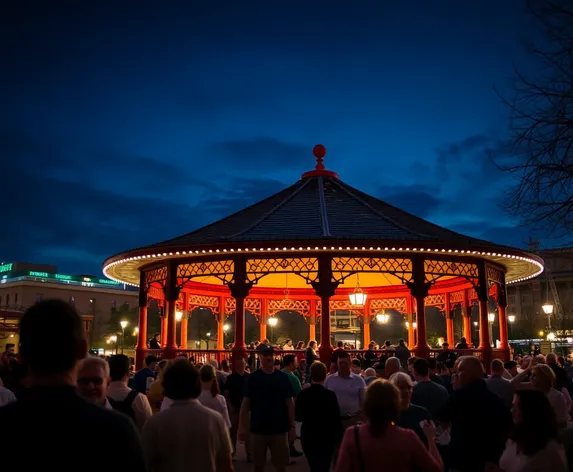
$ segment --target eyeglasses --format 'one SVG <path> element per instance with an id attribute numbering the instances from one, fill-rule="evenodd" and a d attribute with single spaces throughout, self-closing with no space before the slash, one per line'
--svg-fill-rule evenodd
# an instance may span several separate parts
<path id="1" fill-rule="evenodd" d="M 92 383 L 96 386 L 100 386 L 104 383 L 104 379 L 100 377 L 87 377 L 85 378 L 78 378 L 78 384 L 82 386 L 86 386 Z"/>

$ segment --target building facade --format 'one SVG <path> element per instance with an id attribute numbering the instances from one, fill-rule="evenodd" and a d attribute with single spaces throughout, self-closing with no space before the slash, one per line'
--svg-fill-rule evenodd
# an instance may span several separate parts
<path id="1" fill-rule="evenodd" d="M 68 302 L 75 306 L 79 314 L 93 316 L 91 339 L 92 345 L 100 343 L 103 337 L 113 309 L 126 305 L 137 307 L 138 297 L 137 290 L 103 277 L 99 277 L 83 275 L 71 275 L 59 273 L 56 266 L 38 265 L 26 263 L 15 262 L 0 264 L 0 308 L 24 309 L 43 299 L 60 299 Z M 6 342 L 17 342 L 17 334 L 11 333 L 0 333 L 0 346 Z"/>
<path id="2" fill-rule="evenodd" d="M 508 286 L 508 315 L 515 315 L 515 320 L 511 327 L 515 334 L 514 338 L 521 335 L 525 339 L 543 337 L 540 333 L 554 331 L 558 334 L 562 331 L 571 331 L 573 327 L 573 247 L 567 248 L 537 251 L 539 255 L 544 259 L 546 271 L 539 276 L 528 281 Z M 541 307 L 546 304 L 553 304 L 553 313 L 549 318 Z M 551 286 L 552 278 L 558 295 L 556 301 Z"/>

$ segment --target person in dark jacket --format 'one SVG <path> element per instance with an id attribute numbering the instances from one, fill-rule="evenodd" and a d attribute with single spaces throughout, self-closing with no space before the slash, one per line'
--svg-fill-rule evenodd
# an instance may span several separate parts
<path id="1" fill-rule="evenodd" d="M 145 395 L 146 395 L 151 385 L 156 378 L 157 372 L 157 364 L 158 360 L 155 356 L 151 355 L 146 357 L 145 362 L 146 366 L 135 373 L 131 387 L 134 390 Z"/>

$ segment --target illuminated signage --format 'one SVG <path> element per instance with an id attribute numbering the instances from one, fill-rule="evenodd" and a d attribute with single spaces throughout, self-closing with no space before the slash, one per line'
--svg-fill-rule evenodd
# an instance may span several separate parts
<path id="1" fill-rule="evenodd" d="M 109 279 L 102 279 L 94 277 L 74 276 L 62 274 L 56 274 L 44 272 L 32 271 L 28 271 L 27 276 L 48 279 L 53 279 L 61 281 L 78 282 L 83 286 L 89 287 L 93 287 L 95 284 L 110 285 L 117 286 L 122 284 Z"/>
<path id="2" fill-rule="evenodd" d="M 6 264 L 0 265 L 0 273 L 7 272 L 11 271 L 12 270 L 13 264 L 11 263 Z"/>

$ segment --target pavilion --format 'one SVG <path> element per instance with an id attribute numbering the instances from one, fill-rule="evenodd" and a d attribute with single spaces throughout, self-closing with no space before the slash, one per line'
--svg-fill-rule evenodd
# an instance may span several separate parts
<path id="1" fill-rule="evenodd" d="M 408 342 L 418 356 L 430 357 L 433 353 L 427 342 L 425 306 L 435 306 L 444 313 L 447 341 L 453 345 L 455 308 L 461 306 L 464 336 L 471 342 L 471 315 L 474 304 L 479 307 L 479 345 L 471 352 L 487 362 L 494 357 L 509 358 L 506 309 L 506 285 L 535 277 L 543 271 L 543 260 L 534 254 L 459 234 L 412 215 L 343 183 L 337 174 L 324 168 L 325 147 L 318 144 L 313 150 L 317 163 L 315 169 L 303 174 L 298 182 L 268 198 L 221 220 L 179 237 L 112 256 L 104 262 L 103 272 L 110 279 L 139 287 L 139 326 L 137 360 L 139 366 L 147 353 L 147 306 L 153 298 L 163 307 L 162 330 L 163 349 L 161 355 L 170 358 L 187 349 L 187 330 L 189 314 L 196 307 L 210 308 L 218 322 L 218 352 L 223 349 L 223 332 L 226 317 L 235 313 L 233 356 L 245 356 L 245 309 L 259 319 L 261 339 L 265 337 L 267 318 L 284 309 L 298 311 L 309 323 L 309 340 L 316 337 L 316 323 L 320 323 L 320 357 L 325 362 L 331 354 L 331 310 L 349 310 L 362 320 L 365 346 L 370 340 L 370 322 L 387 308 L 402 312 L 408 322 Z M 489 303 L 495 303 L 499 317 L 500 343 L 498 350 L 492 348 L 488 325 Z M 177 344 L 177 323 L 181 320 L 181 343 Z"/>

